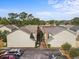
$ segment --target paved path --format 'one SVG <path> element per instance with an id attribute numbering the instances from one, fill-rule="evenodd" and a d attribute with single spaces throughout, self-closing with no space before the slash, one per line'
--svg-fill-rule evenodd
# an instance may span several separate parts
<path id="1" fill-rule="evenodd" d="M 49 49 L 44 49 L 32 48 L 29 48 L 25 49 L 25 50 L 24 54 L 19 58 L 22 59 L 49 59 L 49 55 L 51 54 L 51 50 Z"/>

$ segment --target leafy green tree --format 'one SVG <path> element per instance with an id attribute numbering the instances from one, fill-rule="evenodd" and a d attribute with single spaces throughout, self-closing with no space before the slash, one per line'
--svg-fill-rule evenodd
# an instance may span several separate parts
<path id="1" fill-rule="evenodd" d="M 35 19 L 29 20 L 31 21 L 31 25 L 35 24 L 33 25 L 39 25 L 40 24 L 40 20 L 37 18 L 33 18 Z"/>
<path id="2" fill-rule="evenodd" d="M 48 48 L 51 48 L 51 44 L 47 44 Z"/>
<path id="3" fill-rule="evenodd" d="M 0 21 L 2 18 L 3 17 L 0 17 Z"/>
<path id="4" fill-rule="evenodd" d="M 46 21 L 50 24 L 54 24 L 55 21 L 54 20 L 53 20 Z"/>
<path id="5" fill-rule="evenodd" d="M 38 19 L 40 20 L 40 25 L 45 25 L 47 23 L 43 20 Z"/>
<path id="6" fill-rule="evenodd" d="M 71 49 L 69 54 L 71 55 L 69 56 L 73 57 L 71 58 L 79 56 L 79 50 L 75 49 Z"/>
<path id="7" fill-rule="evenodd" d="M 29 14 L 28 17 L 29 20 L 31 20 L 35 17 L 31 14 Z"/>
<path id="8" fill-rule="evenodd" d="M 13 25 L 13 24 L 20 27 L 26 25 L 30 25 L 28 24 L 33 25 L 45 25 L 46 22 L 43 20 L 38 19 L 40 18 L 33 18 L 35 17 L 31 14 L 27 14 L 26 12 L 21 12 L 20 14 L 14 13 L 8 13 L 8 17 L 9 15 L 8 19 L 7 17 L 2 17 L 4 18 L 0 17 L 0 24 L 6 25 L 11 24 L 9 25 Z M 20 19 L 21 19 L 21 20 L 20 21 Z M 26 21 L 26 19 L 27 19 L 27 20 Z"/>
<path id="9" fill-rule="evenodd" d="M 65 51 L 69 51 L 70 50 L 72 46 L 68 43 L 66 43 L 61 46 Z"/>
<path id="10" fill-rule="evenodd" d="M 4 40 L 2 41 L 5 42 L 7 47 L 7 35 L 9 32 L 5 30 L 6 31 L 0 31 L 0 40 Z"/>
<path id="11" fill-rule="evenodd" d="M 23 20 L 26 19 L 28 14 L 26 12 L 22 12 L 19 14 L 19 18 Z"/>
<path id="12" fill-rule="evenodd" d="M 2 32 L 2 34 L 3 42 L 7 42 L 7 35 L 9 32 L 5 30 L 6 31 Z"/>
<path id="13" fill-rule="evenodd" d="M 76 17 L 72 19 L 71 22 L 73 25 L 79 25 L 79 17 Z"/>
<path id="14" fill-rule="evenodd" d="M 0 41 L 2 38 L 2 31 L 0 31 Z"/>
<path id="15" fill-rule="evenodd" d="M 9 13 L 8 15 L 10 19 L 14 19 L 18 17 L 18 14 L 16 13 Z"/>

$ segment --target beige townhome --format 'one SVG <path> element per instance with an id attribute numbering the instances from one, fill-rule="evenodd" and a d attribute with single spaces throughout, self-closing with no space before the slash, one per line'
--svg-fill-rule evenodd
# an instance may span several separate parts
<path id="1" fill-rule="evenodd" d="M 43 27 L 44 30 L 43 30 L 46 34 L 47 39 L 46 37 L 47 44 L 51 44 L 52 47 L 62 47 L 60 46 L 66 43 L 68 43 L 72 45 L 72 47 L 76 47 L 76 34 L 70 30 L 68 30 L 64 27 L 60 26 L 48 26 L 50 27 L 46 26 L 48 27 Z"/>
<path id="2" fill-rule="evenodd" d="M 12 32 L 7 35 L 7 46 L 10 47 L 35 47 L 35 43 L 36 37 L 37 26 L 32 26 L 28 25 L 28 26 L 21 27 L 21 28 Z M 31 33 L 33 33 L 34 39 L 31 39 L 30 37 Z"/>
<path id="3" fill-rule="evenodd" d="M 3 25 L 1 26 L 0 27 L 0 31 L 4 31 L 5 30 L 9 32 L 11 32 L 17 29 L 18 29 L 18 27 L 14 25 Z"/>
<path id="4" fill-rule="evenodd" d="M 69 29 L 73 31 L 76 33 L 76 45 L 79 49 L 79 26 L 74 26 Z"/>
<path id="5" fill-rule="evenodd" d="M 27 30 L 23 29 L 19 30 L 21 29 L 17 30 L 7 35 L 7 46 L 10 47 L 34 47 L 35 45 L 34 46 L 35 42 L 34 40 L 30 38 L 30 32 Z"/>

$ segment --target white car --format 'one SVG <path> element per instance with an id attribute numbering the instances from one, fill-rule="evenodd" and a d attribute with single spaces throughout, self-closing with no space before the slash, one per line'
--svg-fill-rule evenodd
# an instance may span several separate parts
<path id="1" fill-rule="evenodd" d="M 11 54 L 19 56 L 20 56 L 24 53 L 20 50 L 22 49 L 10 49 L 10 50 L 5 52 L 4 54 Z"/>

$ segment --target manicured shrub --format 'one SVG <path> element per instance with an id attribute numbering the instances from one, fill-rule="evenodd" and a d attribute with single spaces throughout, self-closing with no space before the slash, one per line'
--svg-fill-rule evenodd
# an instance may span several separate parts
<path id="1" fill-rule="evenodd" d="M 47 48 L 51 48 L 51 44 L 46 45 L 49 47 Z"/>
<path id="2" fill-rule="evenodd" d="M 65 51 L 69 51 L 70 50 L 72 46 L 68 43 L 66 43 L 61 46 Z"/>

